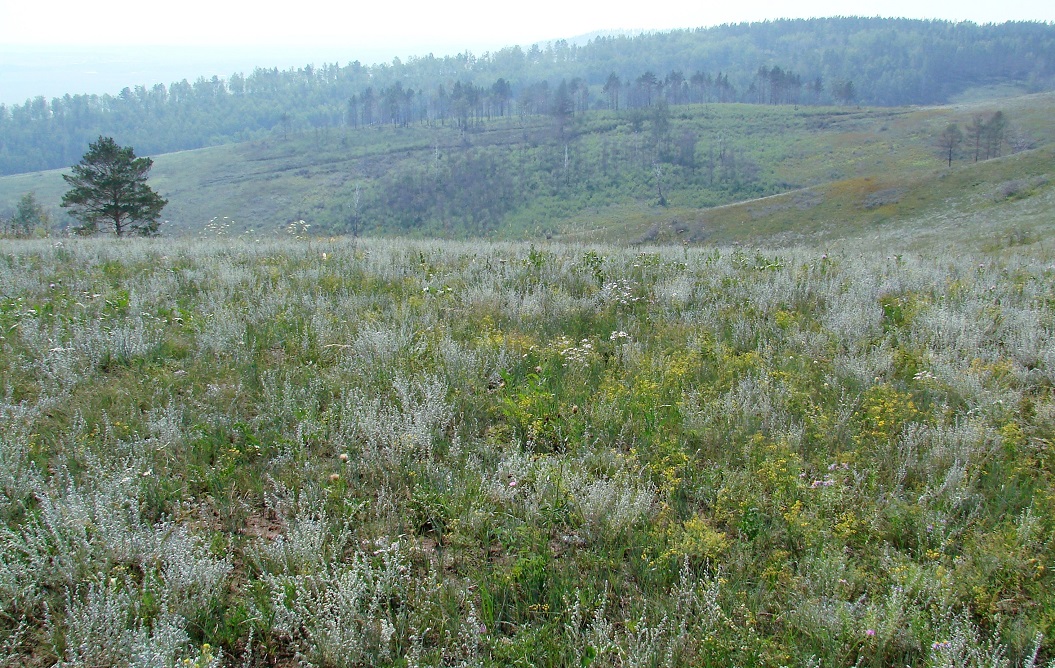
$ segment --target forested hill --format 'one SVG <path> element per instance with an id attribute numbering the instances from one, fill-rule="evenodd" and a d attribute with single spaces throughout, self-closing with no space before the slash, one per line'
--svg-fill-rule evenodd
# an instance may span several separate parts
<path id="1" fill-rule="evenodd" d="M 972 88 L 1011 84 L 1023 91 L 1051 90 L 1055 82 L 1055 25 L 1044 23 L 1007 23 L 999 25 L 877 18 L 833 18 L 763 22 L 629 36 L 597 37 L 582 46 L 562 41 L 526 48 L 512 47 L 481 55 L 427 56 L 369 66 L 356 62 L 284 70 L 270 69 L 170 84 L 131 85 L 116 95 L 68 95 L 50 100 L 40 97 L 12 107 L 0 106 L 0 175 L 69 166 L 78 160 L 88 142 L 103 133 L 133 147 L 144 156 L 306 130 L 386 124 L 455 124 L 467 129 L 482 119 L 508 115 L 571 114 L 594 108 L 617 109 L 705 102 L 744 102 L 758 104 L 844 104 L 897 105 L 941 103 Z"/>

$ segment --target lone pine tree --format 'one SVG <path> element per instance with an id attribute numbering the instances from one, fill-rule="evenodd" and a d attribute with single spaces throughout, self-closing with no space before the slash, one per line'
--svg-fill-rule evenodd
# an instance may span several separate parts
<path id="1" fill-rule="evenodd" d="M 72 167 L 73 175 L 63 175 L 64 180 L 73 187 L 62 198 L 62 205 L 84 224 L 77 231 L 90 234 L 99 230 L 100 224 L 110 227 L 118 237 L 131 233 L 148 236 L 157 235 L 160 214 L 167 201 L 145 183 L 152 164 L 151 158 L 136 158 L 132 147 L 119 147 L 113 138 L 100 136 L 98 140 L 89 144 L 89 149 L 78 164 Z"/>

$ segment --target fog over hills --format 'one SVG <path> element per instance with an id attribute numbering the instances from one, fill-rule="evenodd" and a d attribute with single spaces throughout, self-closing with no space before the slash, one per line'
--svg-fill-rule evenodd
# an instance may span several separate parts
<path id="1" fill-rule="evenodd" d="M 471 46 L 438 42 L 431 44 L 393 44 L 382 47 L 332 44 L 302 45 L 178 46 L 174 45 L 142 46 L 70 46 L 0 45 L 0 104 L 22 104 L 38 95 L 49 99 L 67 94 L 117 94 L 123 87 L 148 86 L 158 83 L 168 84 L 185 79 L 192 82 L 199 77 L 228 76 L 236 72 L 250 73 L 257 67 L 283 70 L 308 64 L 338 63 L 342 65 L 355 61 L 368 65 L 432 53 L 439 55 L 452 54 L 468 50 L 475 52 L 507 46 L 482 42 Z"/>

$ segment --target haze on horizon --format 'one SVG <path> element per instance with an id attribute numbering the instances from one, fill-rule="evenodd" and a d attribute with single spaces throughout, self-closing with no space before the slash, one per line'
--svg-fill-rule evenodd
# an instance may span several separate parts
<path id="1" fill-rule="evenodd" d="M 643 31 L 706 27 L 728 23 L 844 15 L 899 17 L 997 23 L 1008 21 L 1055 22 L 1055 5 L 1045 0 L 1012 0 L 1002 3 L 965 3 L 960 0 L 860 0 L 849 13 L 843 0 L 808 0 L 792 5 L 764 0 L 751 0 L 723 5 L 660 0 L 645 5 L 620 1 L 602 6 L 540 0 L 529 9 L 496 10 L 494 4 L 471 0 L 453 9 L 450 4 L 412 0 L 396 5 L 369 3 L 329 6 L 321 11 L 300 11 L 295 7 L 245 9 L 245 4 L 226 1 L 184 0 L 178 14 L 131 0 L 100 0 L 90 4 L 77 0 L 54 0 L 50 3 L 0 3 L 0 103 L 15 104 L 40 94 L 48 98 L 70 93 L 116 93 L 120 88 L 251 71 L 255 67 L 290 67 L 331 62 L 371 64 L 432 53 L 439 56 L 467 51 L 481 53 L 515 45 L 524 46 L 604 31 Z"/>

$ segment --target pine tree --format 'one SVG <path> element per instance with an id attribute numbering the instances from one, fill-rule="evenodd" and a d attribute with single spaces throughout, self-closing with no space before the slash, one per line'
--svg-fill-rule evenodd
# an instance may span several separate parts
<path id="1" fill-rule="evenodd" d="M 167 201 L 146 184 L 147 175 L 153 164 L 151 158 L 136 158 L 131 147 L 120 147 L 111 137 L 100 137 L 97 141 L 89 144 L 89 149 L 80 162 L 72 167 L 73 175 L 63 175 L 64 180 L 73 187 L 62 198 L 62 206 L 71 210 L 72 214 L 84 223 L 77 231 L 90 234 L 98 231 L 100 223 L 112 228 L 116 236 L 120 237 L 129 233 L 150 236 L 158 234 L 158 218 Z"/>

